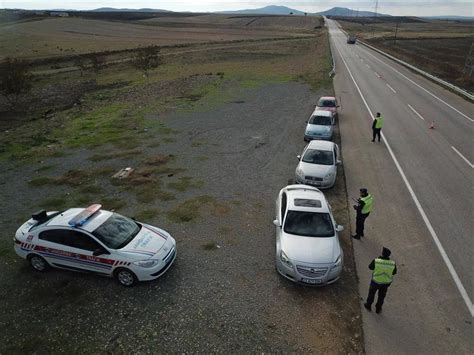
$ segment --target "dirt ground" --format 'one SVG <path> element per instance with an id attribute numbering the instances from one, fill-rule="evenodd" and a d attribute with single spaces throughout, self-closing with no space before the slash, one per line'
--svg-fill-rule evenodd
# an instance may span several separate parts
<path id="1" fill-rule="evenodd" d="M 28 119 L 1 131 L 2 148 L 0 155 L 0 192 L 5 203 L 0 206 L 0 253 L 1 281 L 4 287 L 0 289 L 0 353 L 141 352 L 283 352 L 360 353 L 364 352 L 359 300 L 349 229 L 348 210 L 343 171 L 340 167 L 336 187 L 326 192 L 338 223 L 347 227 L 340 237 L 345 256 L 343 277 L 335 284 L 320 288 L 301 287 L 281 278 L 275 270 L 274 202 L 278 191 L 293 178 L 297 155 L 304 148 L 303 129 L 318 97 L 333 90 L 326 76 L 330 69 L 326 33 L 321 31 L 320 35 L 308 40 L 263 44 L 257 48 L 229 49 L 180 57 L 159 67 L 147 79 L 127 67 L 109 68 L 95 77 L 63 74 L 36 82 L 39 103 L 49 96 L 40 94 L 58 83 L 81 86 L 75 104 L 55 107 L 47 116 L 36 111 L 27 114 Z M 55 269 L 43 274 L 34 273 L 13 251 L 12 237 L 19 224 L 38 208 L 57 209 L 86 205 L 99 201 L 104 207 L 164 228 L 177 239 L 177 261 L 164 277 L 129 289 L 120 287 L 115 280 Z M 128 181 L 116 182 L 111 177 L 115 171 L 128 166 L 136 168 L 136 172 Z M 91 86 L 79 84 L 93 79 Z"/>

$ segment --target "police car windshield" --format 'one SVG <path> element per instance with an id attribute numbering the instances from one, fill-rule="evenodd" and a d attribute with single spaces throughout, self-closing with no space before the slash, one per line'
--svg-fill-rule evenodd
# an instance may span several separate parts
<path id="1" fill-rule="evenodd" d="M 330 237 L 334 236 L 334 231 L 330 216 L 328 213 L 305 212 L 301 211 L 295 211 L 289 210 L 285 221 L 284 230 L 286 233 L 303 236 L 312 237 Z"/>
<path id="2" fill-rule="evenodd" d="M 114 249 L 119 249 L 127 245 L 139 233 L 141 226 L 134 221 L 119 214 L 113 213 L 105 222 L 92 232 L 93 235 L 108 247 Z"/>

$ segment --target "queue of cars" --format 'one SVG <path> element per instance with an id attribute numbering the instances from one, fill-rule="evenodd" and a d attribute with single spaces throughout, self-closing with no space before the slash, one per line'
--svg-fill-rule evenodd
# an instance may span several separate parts
<path id="1" fill-rule="evenodd" d="M 330 204 L 320 189 L 333 187 L 336 181 L 337 171 L 337 166 L 341 164 L 339 147 L 332 141 L 333 135 L 333 128 L 337 114 L 337 100 L 333 97 L 322 97 L 318 101 L 315 109 L 308 120 L 304 136 L 304 141 L 309 141 L 302 154 L 297 156 L 299 162 L 296 168 L 295 177 L 296 185 L 290 185 L 284 188 L 279 192 L 276 202 L 276 216 L 273 222 L 276 228 L 276 267 L 278 272 L 287 279 L 305 285 L 324 285 L 332 283 L 339 279 L 343 266 L 343 252 L 339 242 L 338 233 L 342 231 L 344 227 L 335 223 Z"/>

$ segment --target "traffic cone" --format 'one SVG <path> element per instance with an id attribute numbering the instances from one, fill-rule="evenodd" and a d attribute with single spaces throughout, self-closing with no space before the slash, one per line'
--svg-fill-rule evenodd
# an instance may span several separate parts
<path id="1" fill-rule="evenodd" d="M 434 121 L 432 121 L 429 127 L 429 129 L 434 129 L 435 127 Z"/>

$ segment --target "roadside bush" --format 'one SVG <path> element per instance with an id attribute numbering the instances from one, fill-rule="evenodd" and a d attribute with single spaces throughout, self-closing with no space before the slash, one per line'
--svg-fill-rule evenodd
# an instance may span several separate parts
<path id="1" fill-rule="evenodd" d="M 32 87 L 32 76 L 29 70 L 28 63 L 22 60 L 11 58 L 6 58 L 0 65 L 0 91 L 3 96 L 5 96 L 12 109 L 15 106 L 20 96 L 30 91 Z"/>
<path id="2" fill-rule="evenodd" d="M 141 71 L 148 77 L 148 71 L 157 67 L 161 64 L 161 60 L 159 56 L 159 47 L 155 46 L 151 46 L 145 47 L 138 48 L 135 54 L 135 57 L 132 63 L 134 67 Z"/>

